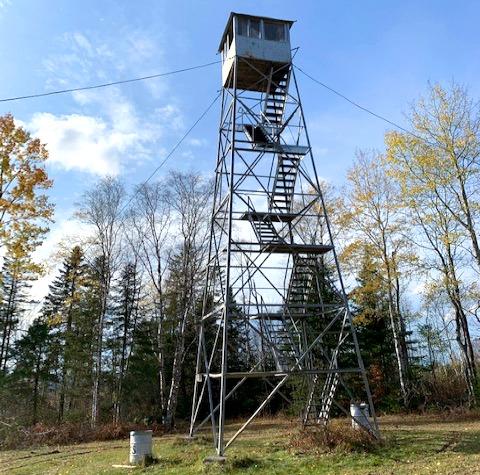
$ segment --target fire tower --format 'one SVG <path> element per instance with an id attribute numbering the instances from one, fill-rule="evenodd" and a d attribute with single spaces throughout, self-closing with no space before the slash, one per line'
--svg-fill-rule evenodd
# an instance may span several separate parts
<path id="1" fill-rule="evenodd" d="M 331 413 L 350 416 L 349 403 L 366 401 L 372 418 L 366 429 L 376 435 L 378 431 L 372 400 L 343 284 L 330 226 L 308 134 L 294 71 L 289 37 L 292 21 L 231 13 L 219 47 L 222 58 L 222 98 L 206 285 L 202 312 L 198 324 L 199 338 L 190 437 L 207 423 L 211 426 L 216 453 L 222 457 L 225 450 L 263 409 L 277 397 L 291 403 L 293 391 L 302 402 L 301 418 L 304 425 L 326 423 Z M 259 405 L 235 434 L 225 430 L 225 421 L 236 393 L 251 378 L 259 378 L 262 383 L 255 386 Z M 233 331 L 244 338 L 245 346 L 233 347 L 228 340 Z"/>

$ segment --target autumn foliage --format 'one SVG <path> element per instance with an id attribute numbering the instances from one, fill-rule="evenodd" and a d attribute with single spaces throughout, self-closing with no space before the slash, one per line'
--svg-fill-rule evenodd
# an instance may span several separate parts
<path id="1" fill-rule="evenodd" d="M 53 185 L 48 176 L 44 166 L 49 154 L 39 139 L 34 138 L 23 128 L 16 125 L 12 115 L 8 114 L 0 117 L 0 158 L 1 162 L 0 179 L 0 234 L 1 244 L 12 258 L 18 261 L 22 261 L 27 266 L 36 268 L 31 270 L 40 270 L 29 259 L 30 254 L 38 245 L 43 237 L 48 231 L 48 224 L 52 219 L 54 208 L 45 192 Z"/>

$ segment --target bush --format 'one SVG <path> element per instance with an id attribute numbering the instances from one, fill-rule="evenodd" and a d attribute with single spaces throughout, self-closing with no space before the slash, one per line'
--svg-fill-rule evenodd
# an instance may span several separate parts
<path id="1" fill-rule="evenodd" d="M 328 452 L 338 451 L 343 452 L 370 452 L 377 448 L 381 442 L 364 430 L 354 430 L 349 423 L 350 422 L 333 420 L 326 426 L 314 426 L 304 428 L 292 434 L 290 441 L 290 449 L 297 453 L 305 453 L 322 454 Z"/>
<path id="2" fill-rule="evenodd" d="M 438 367 L 433 371 L 423 372 L 418 389 L 419 396 L 424 400 L 423 404 L 419 404 L 419 408 L 428 408 L 449 409 L 464 406 L 468 404 L 468 393 L 462 369 L 459 364 L 451 364 Z"/>
<path id="3" fill-rule="evenodd" d="M 16 449 L 46 445 L 47 446 L 66 445 L 93 441 L 97 440 L 102 441 L 115 440 L 128 438 L 130 430 L 139 430 L 147 428 L 143 425 L 131 425 L 105 424 L 93 429 L 88 424 L 70 423 L 66 423 L 55 426 L 49 426 L 40 423 L 33 426 L 26 428 L 10 424 L 10 427 L 3 426 L 0 431 L 0 450 L 12 449 Z M 155 435 L 163 432 L 160 426 L 148 427 L 154 430 Z"/>

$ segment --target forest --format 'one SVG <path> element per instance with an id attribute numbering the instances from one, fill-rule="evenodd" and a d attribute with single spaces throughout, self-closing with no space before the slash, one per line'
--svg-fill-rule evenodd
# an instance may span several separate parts
<path id="1" fill-rule="evenodd" d="M 94 427 L 134 423 L 157 424 L 169 429 L 190 417 L 197 345 L 197 327 L 204 287 L 212 193 L 212 178 L 195 171 L 186 173 L 173 170 L 158 180 L 129 187 L 116 177 L 104 177 L 86 191 L 76 205 L 75 217 L 89 232 L 52 250 L 58 264 L 47 294 L 41 301 L 31 301 L 30 286 L 46 272 L 34 253 L 44 241 L 55 218 L 48 191 L 54 184 L 47 175 L 48 148 L 17 124 L 11 114 L 0 117 L 0 235 L 2 250 L 0 281 L 0 432 L 14 427 L 51 426 L 68 423 Z M 476 407 L 480 397 L 478 372 L 480 311 L 480 107 L 464 86 L 453 83 L 446 86 L 435 84 L 407 110 L 407 128 L 386 132 L 384 150 L 358 150 L 341 184 L 323 183 L 323 192 L 331 218 L 359 341 L 377 411 L 384 414 L 406 411 L 440 411 Z M 250 355 L 256 348 L 240 327 L 229 336 L 229 356 L 248 366 Z M 235 411 L 242 415 L 258 405 L 253 385 L 236 394 Z M 283 410 L 280 402 L 266 409 L 271 415 Z"/>

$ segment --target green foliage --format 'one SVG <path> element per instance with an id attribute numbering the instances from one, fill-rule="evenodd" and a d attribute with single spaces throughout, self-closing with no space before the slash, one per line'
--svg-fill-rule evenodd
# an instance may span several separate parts
<path id="1" fill-rule="evenodd" d="M 6 373 L 10 362 L 12 343 L 15 333 L 25 311 L 25 306 L 27 303 L 26 297 L 30 282 L 35 276 L 23 259 L 15 259 L 10 256 L 5 257 L 1 271 L 0 288 L 0 371 Z"/>
<path id="2" fill-rule="evenodd" d="M 388 299 L 386 285 L 379 269 L 378 262 L 370 246 L 365 244 L 360 262 L 357 280 L 357 285 L 350 294 L 353 307 L 352 309 L 358 337 L 365 365 L 368 371 L 372 395 L 378 409 L 389 409 L 396 404 L 391 401 L 398 396 L 398 384 L 395 376 L 395 352 L 392 335 L 389 326 Z"/>

